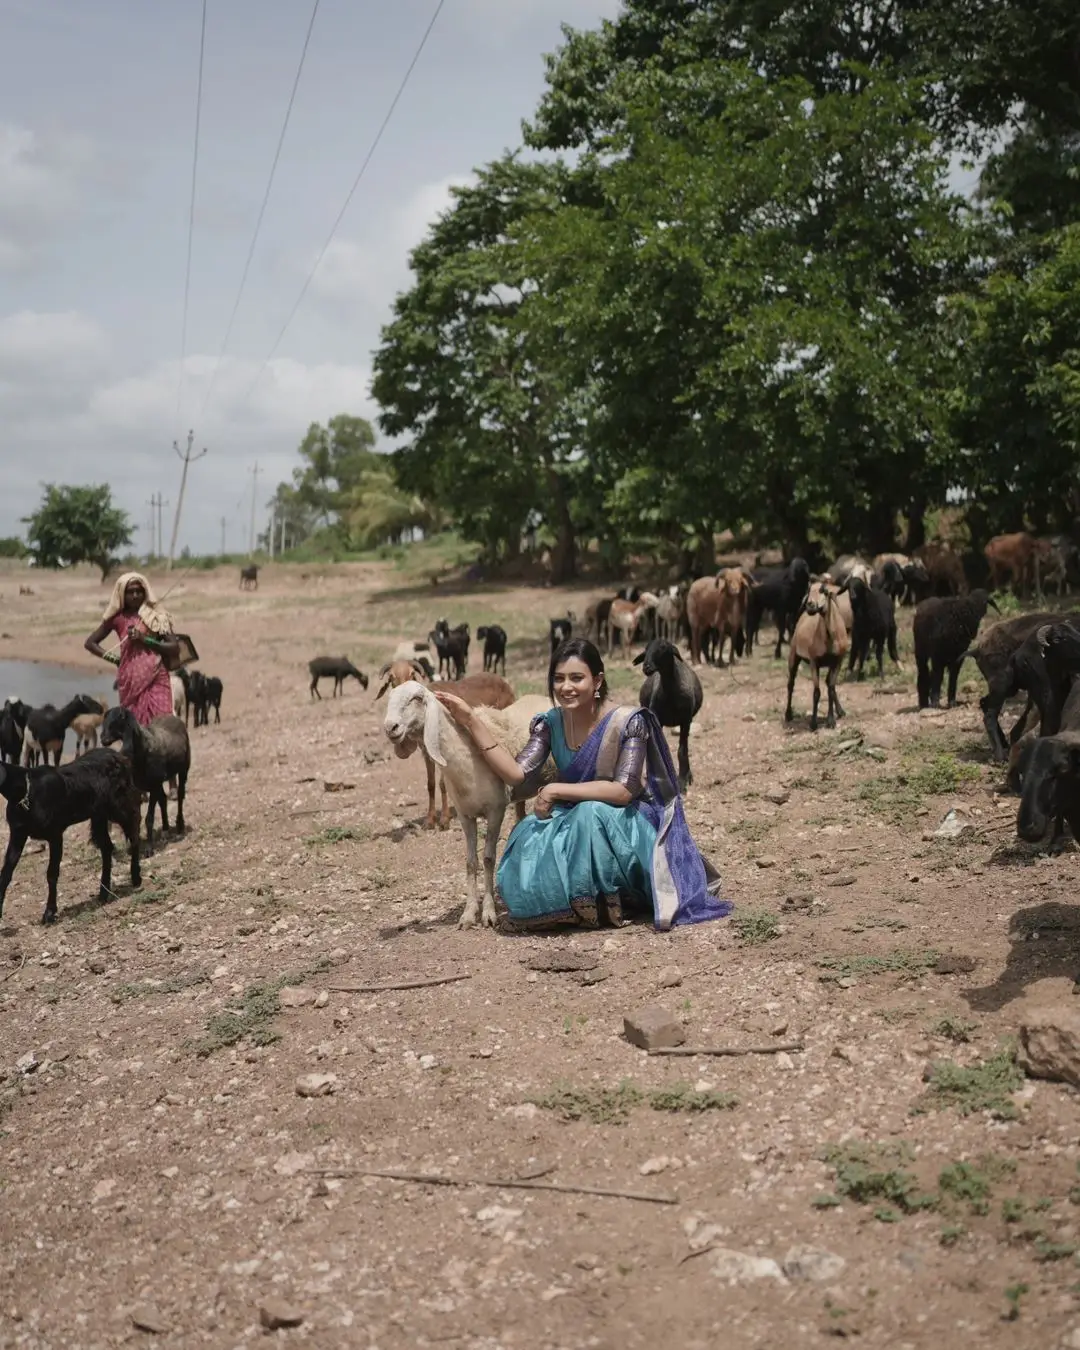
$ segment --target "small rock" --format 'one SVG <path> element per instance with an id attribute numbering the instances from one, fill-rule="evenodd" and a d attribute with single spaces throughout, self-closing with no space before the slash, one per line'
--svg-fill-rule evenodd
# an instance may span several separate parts
<path id="1" fill-rule="evenodd" d="M 325 990 L 320 990 L 314 1001 L 314 1006 L 320 1009 L 325 1008 L 329 1002 L 329 991 Z"/>
<path id="2" fill-rule="evenodd" d="M 645 1176 L 656 1175 L 668 1169 L 671 1164 L 671 1159 L 666 1156 L 659 1156 L 648 1159 L 638 1169 L 640 1175 Z"/>
<path id="3" fill-rule="evenodd" d="M 785 1035 L 789 1029 L 789 1022 L 786 1018 L 773 1024 L 769 1029 L 769 1034 L 775 1037 L 779 1037 Z"/>
<path id="4" fill-rule="evenodd" d="M 155 1334 L 166 1334 L 170 1329 L 171 1324 L 165 1319 L 154 1305 L 149 1303 L 142 1303 L 133 1308 L 130 1315 L 132 1323 L 137 1329 Z"/>
<path id="5" fill-rule="evenodd" d="M 786 804 L 790 799 L 791 794 L 790 790 L 778 784 L 770 784 L 764 791 L 764 797 L 771 802 L 779 806 Z"/>
<path id="6" fill-rule="evenodd" d="M 585 973 L 581 975 L 579 983 L 583 986 L 590 986 L 598 984 L 609 978 L 609 972 L 602 970 L 593 970 Z"/>
<path id="7" fill-rule="evenodd" d="M 756 864 L 759 869 L 766 870 L 774 868 L 778 865 L 779 859 L 771 855 L 762 855 L 755 859 Z"/>
<path id="8" fill-rule="evenodd" d="M 512 1231 L 524 1211 L 497 1205 L 481 1208 L 476 1214 L 476 1218 L 486 1233 L 492 1236 L 500 1237 L 507 1241 L 512 1237 Z"/>
<path id="9" fill-rule="evenodd" d="M 115 1190 L 117 1183 L 115 1179 L 111 1178 L 107 1178 L 100 1181 L 95 1184 L 92 1191 L 91 1198 L 93 1203 L 110 1198 Z"/>
<path id="10" fill-rule="evenodd" d="M 774 1061 L 777 1067 L 785 1071 L 793 1071 L 795 1066 L 793 1060 L 789 1054 L 785 1052 L 780 1052 L 774 1056 Z"/>
<path id="11" fill-rule="evenodd" d="M 751 711 L 748 712 L 743 714 L 741 719 L 743 722 L 750 723 L 758 721 L 755 713 Z"/>
<path id="12" fill-rule="evenodd" d="M 940 975 L 961 974 L 971 973 L 976 967 L 977 963 L 976 959 L 966 955 L 950 954 L 943 954 L 932 968 L 933 973 Z"/>
<path id="13" fill-rule="evenodd" d="M 106 963 L 103 959 L 95 957 L 87 961 L 87 968 L 89 972 L 97 975 L 104 974 L 106 970 Z"/>
<path id="14" fill-rule="evenodd" d="M 851 1047 L 841 1044 L 836 1044 L 832 1047 L 831 1056 L 853 1066 L 859 1063 L 859 1056 Z"/>
<path id="15" fill-rule="evenodd" d="M 833 888 L 840 888 L 854 885 L 857 879 L 854 874 L 846 873 L 831 877 L 826 883 L 827 886 Z"/>
<path id="16" fill-rule="evenodd" d="M 333 1094 L 336 1088 L 338 1080 L 337 1075 L 332 1073 L 310 1073 L 299 1076 L 296 1081 L 295 1088 L 296 1094 L 307 1098 Z"/>
<path id="17" fill-rule="evenodd" d="M 305 1316 L 299 1309 L 280 1298 L 273 1297 L 263 1300 L 259 1306 L 259 1316 L 261 1325 L 267 1330 L 274 1330 L 299 1327 L 303 1322 Z"/>
<path id="18" fill-rule="evenodd" d="M 1066 1082 L 1080 1087 L 1080 1010 L 1064 1005 L 1032 1011 L 1020 1024 L 1017 1062 L 1030 1076 Z"/>
<path id="19" fill-rule="evenodd" d="M 435 1055 L 428 1053 L 419 1056 L 418 1063 L 421 1068 L 427 1070 L 434 1069 L 437 1065 L 437 1060 Z"/>
<path id="20" fill-rule="evenodd" d="M 773 1279 L 781 1283 L 787 1283 L 786 1277 L 777 1262 L 770 1258 L 759 1257 L 726 1248 L 713 1248 L 711 1270 L 713 1275 L 732 1284 L 762 1279 Z"/>
<path id="21" fill-rule="evenodd" d="M 948 811 L 937 829 L 927 836 L 934 839 L 949 840 L 958 838 L 966 832 L 974 829 L 974 824 L 969 820 L 965 820 L 954 807 Z"/>
<path id="22" fill-rule="evenodd" d="M 597 1257 L 591 1254 L 582 1254 L 574 1258 L 574 1265 L 583 1270 L 590 1271 L 596 1270 L 600 1263 Z"/>
<path id="23" fill-rule="evenodd" d="M 315 1004 L 318 995 L 314 989 L 303 987 L 285 987 L 279 991 L 279 1000 L 283 1009 L 296 1009 Z"/>
<path id="24" fill-rule="evenodd" d="M 29 1051 L 16 1060 L 15 1067 L 17 1071 L 24 1075 L 28 1075 L 33 1073 L 39 1068 L 41 1063 L 35 1051 Z"/>
<path id="25" fill-rule="evenodd" d="M 672 965 L 663 968 L 660 972 L 657 978 L 657 983 L 660 988 L 672 988 L 681 985 L 683 977 L 681 970 L 676 966 Z"/>
<path id="26" fill-rule="evenodd" d="M 678 1046 L 685 1042 L 685 1029 L 677 1018 L 659 1005 L 651 1004 L 630 1015 L 624 1017 L 624 1036 L 632 1044 L 646 1050 Z"/>
<path id="27" fill-rule="evenodd" d="M 853 987 L 857 984 L 856 978 L 848 976 L 837 978 L 836 982 L 837 986 L 844 989 L 849 989 Z"/>
<path id="28" fill-rule="evenodd" d="M 844 1270 L 846 1263 L 844 1258 L 827 1250 L 808 1246 L 798 1246 L 789 1249 L 782 1264 L 784 1274 L 791 1280 L 805 1280 L 819 1282 L 833 1281 Z"/>

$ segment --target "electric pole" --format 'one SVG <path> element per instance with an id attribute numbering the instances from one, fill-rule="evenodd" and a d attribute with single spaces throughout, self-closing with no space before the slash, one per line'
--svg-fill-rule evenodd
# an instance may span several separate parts
<path id="1" fill-rule="evenodd" d="M 156 499 L 153 494 L 147 503 L 150 508 L 148 556 L 151 559 L 157 556 L 155 544 L 155 515 Z"/>
<path id="2" fill-rule="evenodd" d="M 220 552 L 219 556 L 224 557 L 226 550 L 226 530 L 227 520 L 224 516 L 220 518 L 221 539 L 220 546 Z"/>
<path id="3" fill-rule="evenodd" d="M 257 482 L 260 471 L 257 460 L 251 470 L 253 477 L 249 538 L 249 557 L 254 557 L 256 539 L 255 528 L 256 505 L 257 499 Z"/>
<path id="4" fill-rule="evenodd" d="M 283 509 L 280 521 L 280 536 L 279 557 L 284 554 L 285 548 L 285 514 Z"/>
<path id="5" fill-rule="evenodd" d="M 189 430 L 187 439 L 186 450 L 181 450 L 177 442 L 173 443 L 175 452 L 182 461 L 183 465 L 180 489 L 173 525 L 167 567 L 167 572 L 172 570 L 180 520 L 186 487 L 187 474 L 190 463 L 205 456 L 208 452 L 205 447 L 196 455 L 192 455 L 194 436 L 193 430 Z"/>

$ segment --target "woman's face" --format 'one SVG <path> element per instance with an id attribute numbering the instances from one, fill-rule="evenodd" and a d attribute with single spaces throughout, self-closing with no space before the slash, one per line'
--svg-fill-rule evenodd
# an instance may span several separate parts
<path id="1" fill-rule="evenodd" d="M 592 708 L 602 677 L 593 675 L 586 663 L 579 658 L 573 657 L 561 663 L 555 669 L 553 685 L 556 702 L 562 707 L 570 711 Z"/>
<path id="2" fill-rule="evenodd" d="M 146 591 L 141 581 L 133 580 L 126 585 L 124 593 L 124 604 L 126 610 L 139 610 L 146 598 Z"/>

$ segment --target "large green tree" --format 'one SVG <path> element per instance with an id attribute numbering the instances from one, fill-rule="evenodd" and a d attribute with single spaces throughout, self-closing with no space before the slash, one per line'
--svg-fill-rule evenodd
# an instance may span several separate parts
<path id="1" fill-rule="evenodd" d="M 553 573 L 558 580 L 569 580 L 575 573 L 578 522 L 573 518 L 574 480 L 581 470 L 571 426 L 575 401 L 526 344 L 520 316 L 540 281 L 513 245 L 525 217 L 557 210 L 569 176 L 560 165 L 525 163 L 509 155 L 479 171 L 476 184 L 454 190 L 454 202 L 411 255 L 415 284 L 398 298 L 375 357 L 373 393 L 381 408 L 380 425 L 387 434 L 407 439 L 395 457 L 401 486 L 438 501 L 452 513 L 466 536 L 481 543 L 491 558 L 515 556 L 529 519 L 535 512 L 553 536 Z"/>
<path id="2" fill-rule="evenodd" d="M 24 520 L 30 551 L 39 566 L 50 568 L 89 562 L 98 567 L 104 582 L 116 561 L 115 553 L 131 544 L 133 531 L 127 513 L 113 505 L 110 486 L 59 486 L 50 484 L 45 486 L 43 501 L 38 510 Z"/>

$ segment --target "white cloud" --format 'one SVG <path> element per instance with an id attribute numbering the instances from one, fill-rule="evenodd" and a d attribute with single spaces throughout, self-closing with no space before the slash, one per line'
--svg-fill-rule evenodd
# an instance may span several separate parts
<path id="1" fill-rule="evenodd" d="M 384 321 L 389 318 L 389 308 L 398 292 L 408 286 L 410 279 L 408 257 L 413 248 L 423 239 L 430 224 L 452 204 L 451 188 L 472 182 L 472 175 L 448 175 L 418 189 L 386 220 L 371 220 L 358 237 L 334 239 L 312 281 L 312 294 L 336 308 L 351 310 L 362 308 Z"/>
<path id="2" fill-rule="evenodd" d="M 180 466 L 170 448 L 176 425 L 177 361 L 160 362 L 134 371 L 116 368 L 105 334 L 86 315 L 21 313 L 0 317 L 0 458 L 4 465 L 4 491 L 0 504 L 0 535 L 20 532 L 19 520 L 38 504 L 41 482 L 111 482 L 115 499 L 137 523 L 145 517 L 147 498 L 158 490 L 174 502 Z M 370 371 L 366 366 L 329 362 L 307 364 L 289 357 L 272 360 L 253 389 L 259 366 L 257 362 L 227 357 L 219 370 L 206 416 L 198 425 L 197 449 L 208 445 L 210 454 L 191 472 L 180 539 L 197 551 L 217 548 L 221 515 L 229 520 L 233 547 L 246 545 L 251 463 L 260 461 L 259 519 L 277 481 L 290 478 L 298 445 L 308 425 L 345 411 L 373 418 L 375 410 L 368 394 Z M 217 358 L 196 353 L 185 360 L 185 408 L 201 408 Z"/>
<path id="3" fill-rule="evenodd" d="M 97 170 L 97 154 L 90 139 L 76 134 L 42 134 L 8 123 L 0 123 L 0 270 L 20 271 L 35 263 L 47 238 L 77 213 L 85 186 Z"/>

